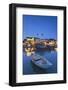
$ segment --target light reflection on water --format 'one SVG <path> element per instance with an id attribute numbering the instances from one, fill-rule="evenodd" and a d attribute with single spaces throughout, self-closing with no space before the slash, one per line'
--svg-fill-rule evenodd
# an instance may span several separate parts
<path id="1" fill-rule="evenodd" d="M 29 48 L 25 53 L 24 51 L 23 58 L 23 74 L 25 75 L 34 74 L 38 74 L 51 73 L 57 73 L 57 52 L 58 51 L 54 50 L 49 51 L 51 50 L 45 51 L 31 51 Z M 42 56 L 51 62 L 53 65 L 49 68 L 45 70 L 43 70 L 37 67 L 31 62 L 32 58 L 32 56 L 30 55 L 35 54 L 33 53 L 38 54 Z"/>

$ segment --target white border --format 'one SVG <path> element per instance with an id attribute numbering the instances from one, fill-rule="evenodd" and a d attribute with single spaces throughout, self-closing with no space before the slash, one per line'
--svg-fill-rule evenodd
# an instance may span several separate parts
<path id="1" fill-rule="evenodd" d="M 45 9 L 46 10 L 42 9 L 37 9 L 23 8 L 17 8 L 16 11 L 16 37 L 17 35 L 16 40 L 16 83 L 30 82 L 43 81 L 50 81 L 59 80 L 63 80 L 63 63 L 64 65 L 63 60 L 63 10 L 59 11 L 61 10 L 57 10 Z M 57 60 L 58 64 L 57 62 L 58 67 L 57 65 L 58 73 L 56 74 L 46 74 L 32 75 L 23 75 L 22 72 L 22 34 L 23 36 L 22 31 L 23 26 L 21 25 L 23 25 L 22 22 L 23 24 L 22 19 L 23 21 L 22 16 L 23 14 L 36 15 L 42 15 L 57 16 L 58 17 L 58 21 L 57 25 L 58 23 L 57 34 L 58 48 L 58 55 Z"/>

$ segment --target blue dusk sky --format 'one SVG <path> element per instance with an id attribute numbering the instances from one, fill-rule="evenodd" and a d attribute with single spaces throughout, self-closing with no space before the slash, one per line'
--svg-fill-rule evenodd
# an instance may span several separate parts
<path id="1" fill-rule="evenodd" d="M 57 16 L 44 16 L 30 15 L 23 15 L 22 19 L 23 17 L 23 32 L 24 38 L 23 36 L 24 40 L 26 37 L 37 37 L 43 39 L 57 39 Z"/>

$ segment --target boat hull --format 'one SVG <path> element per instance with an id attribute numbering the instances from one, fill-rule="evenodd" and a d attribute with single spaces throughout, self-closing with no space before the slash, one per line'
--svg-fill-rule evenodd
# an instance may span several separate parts
<path id="1" fill-rule="evenodd" d="M 52 65 L 52 63 L 48 61 L 48 60 L 44 58 L 44 60 L 41 56 L 39 59 L 35 59 L 37 58 L 36 56 L 34 61 L 34 59 L 31 60 L 34 65 L 35 65 L 39 68 L 44 69 L 50 68 Z"/>

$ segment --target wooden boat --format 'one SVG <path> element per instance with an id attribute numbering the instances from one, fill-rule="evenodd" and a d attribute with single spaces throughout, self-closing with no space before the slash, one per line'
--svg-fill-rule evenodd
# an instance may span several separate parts
<path id="1" fill-rule="evenodd" d="M 32 63 L 38 67 L 42 69 L 46 69 L 52 66 L 52 63 L 48 61 L 48 60 L 37 54 L 33 54 L 32 57 Z"/>

